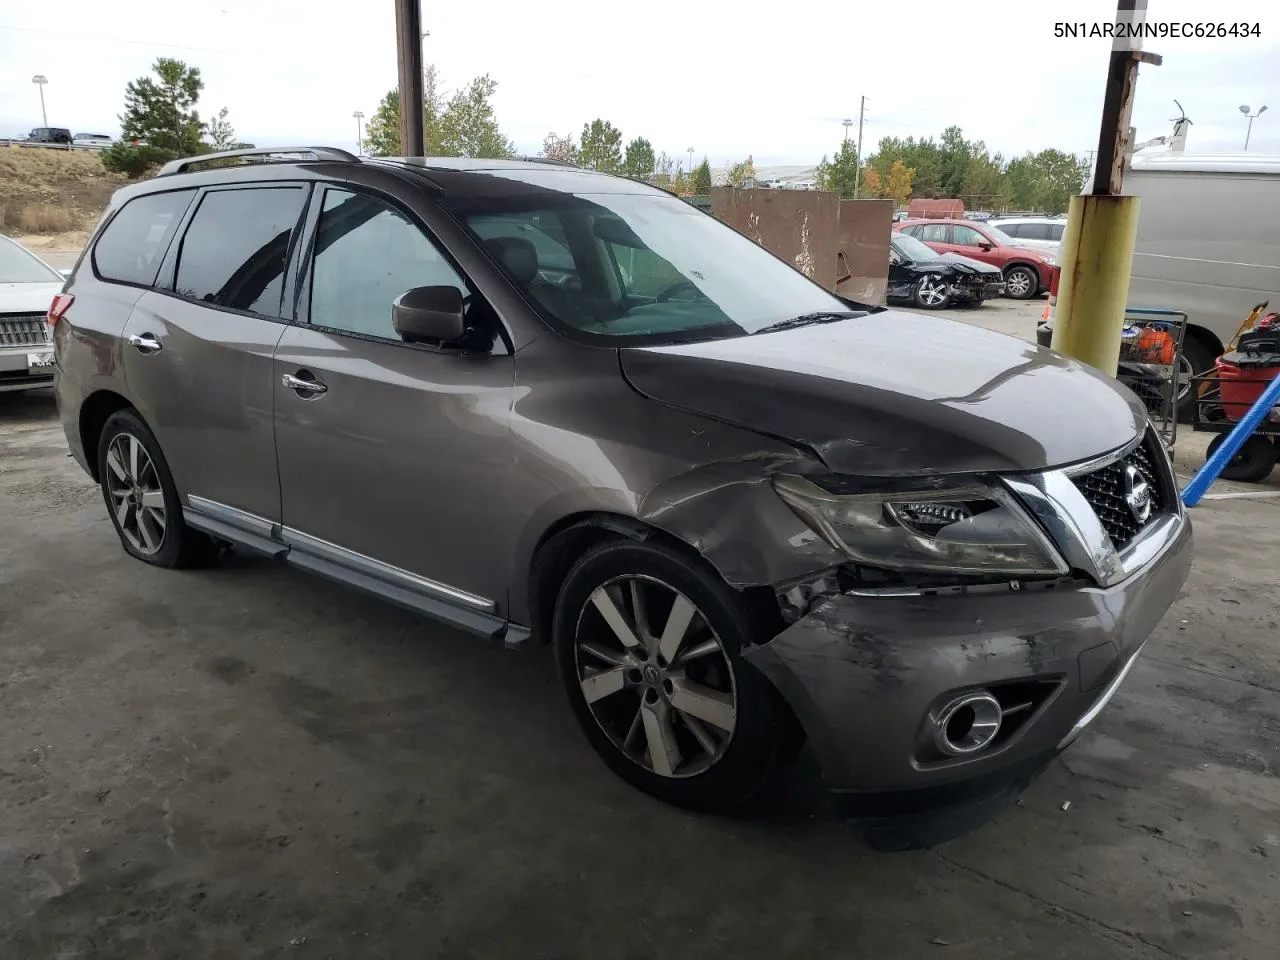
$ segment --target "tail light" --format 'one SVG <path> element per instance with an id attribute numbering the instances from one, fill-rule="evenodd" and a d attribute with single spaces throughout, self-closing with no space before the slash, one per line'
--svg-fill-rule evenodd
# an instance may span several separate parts
<path id="1" fill-rule="evenodd" d="M 64 293 L 60 293 L 54 296 L 47 314 L 47 322 L 51 328 L 55 326 L 59 320 L 63 317 L 68 309 L 74 301 L 74 295 Z"/>

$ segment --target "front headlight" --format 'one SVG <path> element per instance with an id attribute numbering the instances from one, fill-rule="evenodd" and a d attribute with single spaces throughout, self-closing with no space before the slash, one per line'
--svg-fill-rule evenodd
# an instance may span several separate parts
<path id="1" fill-rule="evenodd" d="M 1058 263 L 1055 258 L 1044 258 L 1047 265 L 1051 267 L 1057 267 Z"/>
<path id="2" fill-rule="evenodd" d="M 773 480 L 778 494 L 829 544 L 857 562 L 892 570 L 1011 576 L 1041 576 L 1066 574 L 1068 567 L 1040 528 L 1005 488 L 995 484 L 969 482 L 949 488 L 887 493 L 834 494 L 801 477 L 785 476 Z"/>

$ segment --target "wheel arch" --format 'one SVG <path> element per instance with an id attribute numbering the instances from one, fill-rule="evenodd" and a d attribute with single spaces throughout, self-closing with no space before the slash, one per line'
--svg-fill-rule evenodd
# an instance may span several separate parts
<path id="1" fill-rule="evenodd" d="M 82 402 L 78 417 L 78 427 L 81 444 L 90 473 L 95 482 L 100 482 L 98 458 L 98 449 L 101 432 L 108 418 L 118 411 L 127 409 L 137 411 L 125 397 L 113 390 L 101 389 L 91 394 Z"/>

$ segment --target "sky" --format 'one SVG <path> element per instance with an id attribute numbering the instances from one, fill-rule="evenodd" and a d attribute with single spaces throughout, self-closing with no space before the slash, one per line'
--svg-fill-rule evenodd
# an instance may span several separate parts
<path id="1" fill-rule="evenodd" d="M 424 4 L 425 57 L 436 64 L 447 91 L 487 72 L 498 84 L 495 105 L 499 123 L 521 153 L 535 153 L 548 131 L 576 133 L 597 116 L 683 160 L 689 147 L 718 167 L 752 155 L 758 165 L 810 164 L 839 148 L 843 117 L 857 120 L 860 98 L 866 96 L 864 142 L 872 146 L 883 136 L 936 136 L 951 123 L 1006 157 L 1052 147 L 1083 154 L 1095 149 L 1111 41 L 1054 37 L 1054 21 L 1110 22 L 1115 0 L 987 0 L 917 0 L 909 4 L 816 0 L 803 4 L 689 3 L 663 6 L 604 3 L 598 0 L 487 0 L 483 3 Z M 39 92 L 31 77 L 43 73 L 49 125 L 117 135 L 125 85 L 163 55 L 200 67 L 205 84 L 199 107 L 203 118 L 226 106 L 239 138 L 261 145 L 312 144 L 355 147 L 357 109 L 371 116 L 381 96 L 396 83 L 394 6 L 390 0 L 344 5 L 332 0 L 96 0 L 0 0 L 0 136 L 21 136 L 41 122 Z M 1262 36 L 1150 39 L 1143 46 L 1165 58 L 1161 66 L 1141 66 L 1133 114 L 1139 140 L 1170 133 L 1177 98 L 1193 122 L 1187 149 L 1208 152 L 1240 151 L 1247 127 L 1239 105 L 1272 107 L 1254 123 L 1250 151 L 1280 155 L 1280 5 L 1273 0 L 1149 0 L 1148 21 L 1257 22 Z"/>

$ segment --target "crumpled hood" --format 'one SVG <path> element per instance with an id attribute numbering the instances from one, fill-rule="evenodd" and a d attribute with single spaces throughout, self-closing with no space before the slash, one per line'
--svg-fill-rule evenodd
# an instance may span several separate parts
<path id="1" fill-rule="evenodd" d="M 1144 428 L 1148 416 L 1138 399 L 1115 381 L 1075 361 L 1017 339 L 958 322 L 904 312 L 886 311 L 864 317 L 753 336 L 686 345 L 620 349 L 622 371 L 636 390 L 654 400 L 765 433 L 814 450 L 832 471 L 859 476 L 892 476 L 991 471 L 1037 470 L 1087 459 L 1126 444 Z"/>

